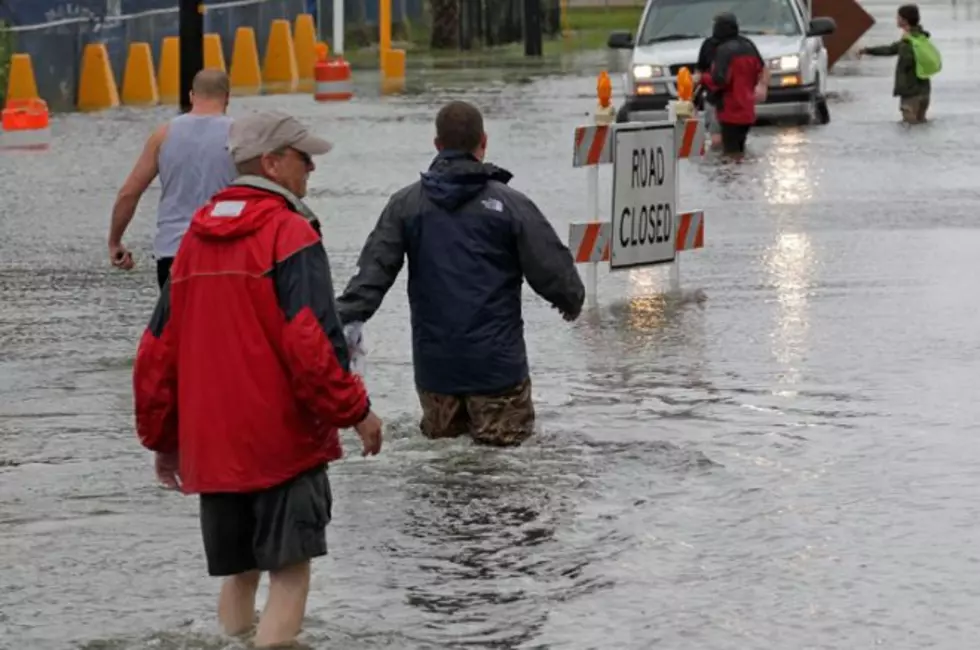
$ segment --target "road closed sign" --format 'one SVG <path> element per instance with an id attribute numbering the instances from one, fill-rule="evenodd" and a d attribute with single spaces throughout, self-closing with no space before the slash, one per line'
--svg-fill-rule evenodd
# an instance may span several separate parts
<path id="1" fill-rule="evenodd" d="M 610 270 L 674 262 L 676 253 L 675 242 L 677 192 L 675 129 L 673 124 L 628 124 L 615 126 L 613 133 L 613 185 L 611 233 Z"/>

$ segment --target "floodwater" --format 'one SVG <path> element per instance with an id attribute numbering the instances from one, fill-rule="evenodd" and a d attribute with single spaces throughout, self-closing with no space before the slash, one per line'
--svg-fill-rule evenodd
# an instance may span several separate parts
<path id="1" fill-rule="evenodd" d="M 975 382 L 980 372 L 976 147 L 980 146 L 978 9 L 927 2 L 922 14 L 946 60 L 933 94 L 932 123 L 909 131 L 900 126 L 891 88 L 892 60 L 844 61 L 831 82 L 833 122 L 825 127 L 758 129 L 744 164 L 682 163 L 683 207 L 707 210 L 707 248 L 683 256 L 682 283 L 705 294 L 702 304 L 674 304 L 659 295 L 667 276 L 660 269 L 600 274 L 599 305 L 570 325 L 529 292 L 525 311 L 540 427 L 533 444 L 505 452 L 423 440 L 418 433 L 403 275 L 368 328 L 368 385 L 388 431 L 383 455 L 361 460 L 355 438 L 346 436 L 349 457 L 330 468 L 336 499 L 328 558 L 317 562 L 304 640 L 312 648 L 735 649 L 973 648 L 980 633 L 980 445 Z M 141 266 L 130 275 L 108 269 L 104 244 L 113 196 L 162 109 L 60 118 L 51 152 L 0 158 L 0 648 L 235 648 L 218 633 L 213 614 L 218 583 L 206 576 L 194 499 L 155 488 L 151 459 L 134 437 L 130 387 L 133 352 L 156 296 L 149 250 L 156 189 L 147 197 L 128 238 Z M 468 97 L 486 110 L 492 160 L 515 171 L 514 186 L 530 193 L 565 237 L 569 221 L 585 220 L 585 171 L 570 168 L 573 127 L 593 108 L 594 66 L 518 84 L 432 76 L 424 93 L 388 100 L 368 96 L 344 106 L 318 106 L 303 97 L 240 100 L 233 111 L 275 106 L 297 113 L 337 143 L 312 178 L 311 205 L 323 216 L 336 284 L 342 287 L 388 194 L 412 180 L 430 160 L 433 111 L 448 97 Z M 875 38 L 893 37 L 892 5 L 877 4 Z M 611 174 L 602 172 L 604 206 Z"/>

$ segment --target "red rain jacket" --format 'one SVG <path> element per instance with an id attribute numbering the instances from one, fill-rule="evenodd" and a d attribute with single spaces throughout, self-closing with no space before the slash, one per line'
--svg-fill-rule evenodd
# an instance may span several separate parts
<path id="1" fill-rule="evenodd" d="M 142 445 L 157 452 L 178 452 L 182 490 L 187 493 L 250 492 L 277 485 L 316 465 L 341 458 L 342 452 L 337 428 L 351 427 L 366 417 L 371 406 L 361 379 L 349 372 L 349 356 L 341 324 L 337 318 L 327 256 L 317 233 L 284 195 L 259 188 L 234 185 L 222 191 L 196 213 L 178 251 L 168 280 L 139 346 L 134 368 L 136 427 Z"/>
<path id="2" fill-rule="evenodd" d="M 756 120 L 756 107 L 755 90 L 764 69 L 764 63 L 754 43 L 745 37 L 739 35 L 724 41 L 718 45 L 710 74 L 703 75 L 703 83 L 718 99 L 716 103 L 718 121 L 723 124 L 752 125 Z"/>

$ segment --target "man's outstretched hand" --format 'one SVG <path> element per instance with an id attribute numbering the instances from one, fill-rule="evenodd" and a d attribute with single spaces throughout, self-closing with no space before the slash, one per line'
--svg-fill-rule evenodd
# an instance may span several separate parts
<path id="1" fill-rule="evenodd" d="M 356 431 L 361 439 L 363 447 L 363 456 L 377 455 L 381 451 L 382 441 L 382 431 L 383 423 L 373 411 L 368 413 L 367 417 L 354 427 Z"/>

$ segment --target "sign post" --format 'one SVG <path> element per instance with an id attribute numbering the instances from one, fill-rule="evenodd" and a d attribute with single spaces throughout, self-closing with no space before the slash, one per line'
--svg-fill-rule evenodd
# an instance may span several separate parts
<path id="1" fill-rule="evenodd" d="M 344 48 L 344 34 L 345 30 L 344 17 L 344 0 L 333 0 L 332 6 L 333 8 L 333 38 L 332 49 L 336 57 L 343 58 Z"/>
<path id="2" fill-rule="evenodd" d="M 616 109 L 611 103 L 611 82 L 607 74 L 604 70 L 599 76 L 597 82 L 597 96 L 598 102 L 594 116 L 594 121 L 597 126 L 607 130 L 615 123 Z M 599 167 L 594 165 L 587 169 L 587 203 L 590 219 L 599 219 L 601 213 L 599 199 Z M 595 306 L 597 299 L 598 261 L 589 265 L 586 270 L 586 294 L 591 304 Z"/>

